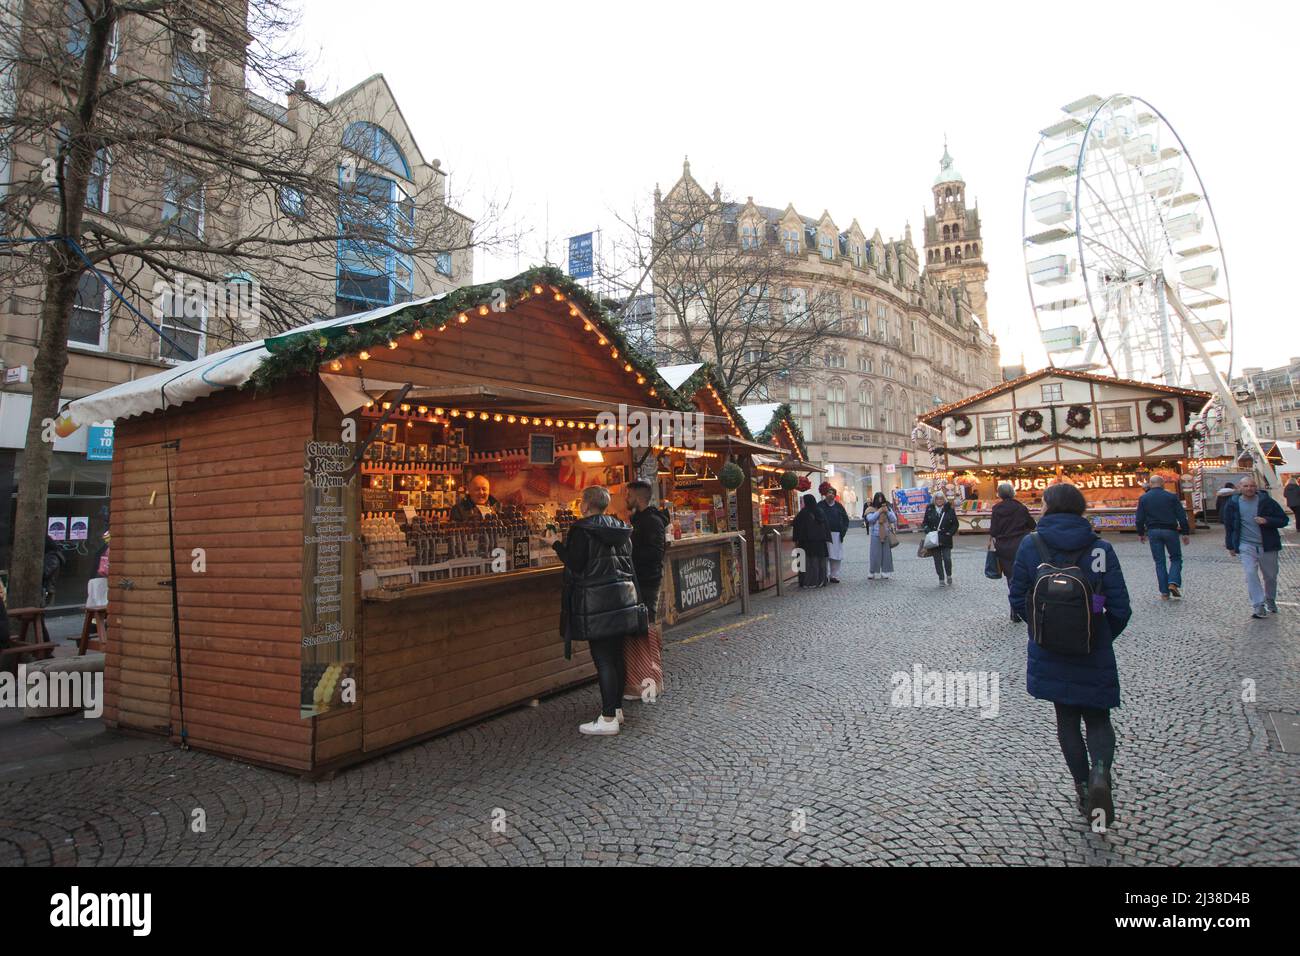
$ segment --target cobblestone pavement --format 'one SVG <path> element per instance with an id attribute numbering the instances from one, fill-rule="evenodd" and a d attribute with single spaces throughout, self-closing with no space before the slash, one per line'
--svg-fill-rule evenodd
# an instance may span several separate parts
<path id="1" fill-rule="evenodd" d="M 1183 603 L 1160 603 L 1148 554 L 1131 535 L 1115 539 L 1136 607 L 1133 623 L 1117 644 L 1125 705 L 1116 715 L 1118 824 L 1106 835 L 1090 833 L 1072 806 L 1072 790 L 1055 738 L 1050 707 L 1024 691 L 1025 631 L 1007 622 L 1004 585 L 983 579 L 981 540 L 964 539 L 955 556 L 956 588 L 942 590 L 907 536 L 897 551 L 899 573 L 889 582 L 865 582 L 865 538 L 859 529 L 849 537 L 843 585 L 758 601 L 745 624 L 727 608 L 671 635 L 665 658 L 669 694 L 655 704 L 633 703 L 625 733 L 615 738 L 582 738 L 575 727 L 597 711 L 594 686 L 572 691 L 314 783 L 198 753 L 152 753 L 0 786 L 0 864 L 455 864 L 675 863 L 1068 864 L 1295 864 L 1300 856 L 1300 756 L 1281 753 L 1269 738 L 1264 710 L 1300 713 L 1300 577 L 1286 561 L 1281 616 L 1252 622 L 1239 571 L 1214 532 L 1198 535 L 1189 549 Z M 984 719 L 976 709 L 890 707 L 891 673 L 924 669 L 993 672 L 1000 676 L 997 716 Z M 190 832 L 195 808 L 206 811 L 207 832 Z M 1242 702 L 1246 680 L 1255 682 L 1257 702 Z"/>

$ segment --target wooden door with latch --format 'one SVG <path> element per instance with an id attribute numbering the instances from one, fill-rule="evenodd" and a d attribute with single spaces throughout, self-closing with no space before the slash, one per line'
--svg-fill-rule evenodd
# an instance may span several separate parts
<path id="1" fill-rule="evenodd" d="M 175 691 L 174 635 L 168 524 L 167 455 L 176 453 L 160 444 L 120 448 L 120 481 L 115 474 L 114 502 L 110 520 L 112 548 L 110 558 L 109 638 L 106 654 L 106 678 L 113 701 L 108 714 L 119 726 L 159 733 L 169 732 Z M 171 459 L 173 478 L 177 462 Z"/>

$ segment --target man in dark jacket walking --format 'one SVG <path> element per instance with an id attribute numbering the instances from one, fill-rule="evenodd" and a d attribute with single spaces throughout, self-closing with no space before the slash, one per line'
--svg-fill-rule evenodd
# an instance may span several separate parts
<path id="1" fill-rule="evenodd" d="M 610 503 L 609 491 L 597 485 L 583 490 L 581 506 L 583 517 L 572 525 L 566 542 L 561 543 L 553 530 L 545 536 L 565 565 L 560 625 L 568 658 L 572 640 L 587 641 L 596 668 L 602 703 L 602 714 L 594 721 L 579 726 L 583 734 L 612 735 L 619 733 L 621 718 L 620 696 L 624 685 L 624 640 L 629 635 L 639 633 L 642 612 L 636 588 L 631 541 L 632 528 L 618 519 L 604 514 Z"/>
<path id="2" fill-rule="evenodd" d="M 1190 543 L 1190 527 L 1185 509 L 1178 496 L 1164 489 L 1164 477 L 1153 474 L 1149 480 L 1149 489 L 1139 499 L 1136 512 L 1136 529 L 1141 542 L 1146 543 L 1149 538 L 1151 551 L 1155 563 L 1159 591 L 1163 600 L 1182 598 L 1182 545 Z M 1166 567 L 1166 551 L 1170 562 Z"/>
<path id="3" fill-rule="evenodd" d="M 1021 542 L 1025 536 L 1035 530 L 1036 522 L 1026 507 L 1015 499 L 1014 487 L 1009 481 L 998 484 L 997 493 L 1000 501 L 991 508 L 989 533 L 999 568 L 1010 589 L 1015 559 Z M 1021 619 L 1013 609 L 1010 616 L 1012 622 L 1019 622 Z"/>
<path id="4" fill-rule="evenodd" d="M 648 610 L 650 625 L 645 636 L 629 636 L 625 642 L 624 700 L 654 699 L 663 694 L 662 647 L 662 631 L 656 620 L 667 544 L 665 532 L 670 519 L 666 512 L 651 505 L 651 487 L 648 482 L 637 480 L 627 484 L 626 507 L 631 517 L 632 532 L 631 539 L 633 560 L 639 597 Z"/>
<path id="5" fill-rule="evenodd" d="M 1228 499 L 1222 510 L 1222 520 L 1225 532 L 1225 548 L 1241 561 L 1253 610 L 1252 618 L 1263 619 L 1270 613 L 1278 613 L 1276 598 L 1281 543 L 1280 530 L 1290 522 L 1281 506 L 1266 494 L 1260 494 L 1254 475 L 1247 475 L 1237 482 L 1237 494 Z"/>

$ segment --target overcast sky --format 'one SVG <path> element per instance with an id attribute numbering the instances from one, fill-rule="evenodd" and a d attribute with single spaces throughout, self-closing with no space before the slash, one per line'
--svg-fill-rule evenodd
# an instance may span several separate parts
<path id="1" fill-rule="evenodd" d="M 666 189 L 679 177 L 684 154 L 707 189 L 717 181 L 728 195 L 817 216 L 826 208 L 843 229 L 856 217 L 865 231 L 899 238 L 909 220 L 920 252 L 922 218 L 947 134 L 951 154 L 982 214 L 989 279 L 989 315 L 1006 363 L 1045 364 L 1025 284 L 1021 242 L 1023 180 L 1040 129 L 1061 117 L 1060 106 L 1086 94 L 1130 93 L 1148 100 L 1168 118 L 1194 157 L 1214 207 L 1231 276 L 1237 341 L 1233 373 L 1244 366 L 1276 366 L 1300 351 L 1294 290 L 1294 242 L 1284 226 L 1300 144 L 1295 118 L 1297 5 L 1091 0 L 1089 4 L 927 3 L 591 2 L 544 4 L 493 0 L 439 5 L 391 0 L 311 0 L 305 4 L 301 42 L 317 62 L 308 84 L 331 95 L 378 71 L 385 74 L 426 159 L 440 158 L 465 211 L 475 216 L 487 202 L 509 200 L 509 221 L 530 232 L 516 252 L 477 259 L 476 280 L 496 278 L 541 260 L 548 231 L 551 261 L 563 261 L 562 237 L 599 228 L 615 233 L 617 215 L 648 206 L 656 182 Z"/>

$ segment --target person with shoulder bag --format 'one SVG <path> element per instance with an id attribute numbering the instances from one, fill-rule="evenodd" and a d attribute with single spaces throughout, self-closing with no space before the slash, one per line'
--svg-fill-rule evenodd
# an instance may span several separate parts
<path id="1" fill-rule="evenodd" d="M 1004 578 L 1009 589 L 1016 555 L 1024 537 L 1036 529 L 1036 522 L 1025 505 L 1015 499 L 1014 487 L 1009 481 L 998 484 L 997 493 L 1000 501 L 991 508 L 989 557 L 986 563 L 986 575 L 991 578 Z M 1012 610 L 1010 619 L 1012 623 L 1020 622 L 1021 618 Z"/>
<path id="2" fill-rule="evenodd" d="M 1034 697 L 1054 703 L 1058 742 L 1075 784 L 1078 808 L 1092 823 L 1108 828 L 1115 818 L 1111 776 L 1116 742 L 1109 711 L 1120 706 L 1118 669 L 1112 645 L 1131 619 L 1131 605 L 1122 569 L 1111 545 L 1098 537 L 1085 514 L 1086 502 L 1077 486 L 1064 482 L 1048 487 L 1043 495 L 1044 511 L 1036 531 L 1023 538 L 1016 556 L 1009 592 L 1010 610 L 1027 621 L 1027 692 Z M 1080 723 L 1086 728 L 1086 747 Z"/>
<path id="3" fill-rule="evenodd" d="M 874 579 L 891 579 L 894 570 L 892 554 L 893 547 L 896 543 L 897 516 L 883 493 L 877 492 L 873 497 L 870 506 L 872 510 L 866 516 L 869 532 L 869 578 Z"/>
<path id="4" fill-rule="evenodd" d="M 611 502 L 607 489 L 593 485 L 582 492 L 581 503 L 582 518 L 573 524 L 564 543 L 552 529 L 544 538 L 561 559 L 565 567 L 560 625 L 565 644 L 565 658 L 571 658 L 571 641 L 587 641 L 597 673 L 602 707 L 599 717 L 578 727 L 581 733 L 592 735 L 618 735 L 623 719 L 621 699 L 625 681 L 624 644 L 626 637 L 645 633 L 649 623 L 647 608 L 639 600 L 631 543 L 632 527 L 605 512 Z"/>
<path id="5" fill-rule="evenodd" d="M 922 544 L 926 554 L 932 557 L 941 587 L 952 585 L 952 549 L 958 528 L 958 520 L 952 504 L 943 492 L 935 492 L 925 512 L 922 524 L 922 530 L 925 534 Z"/>
<path id="6" fill-rule="evenodd" d="M 802 508 L 793 521 L 793 536 L 796 546 L 803 550 L 805 571 L 799 572 L 799 588 L 817 588 L 829 586 L 829 547 L 831 540 L 831 533 L 815 497 L 806 493 L 802 499 Z"/>

